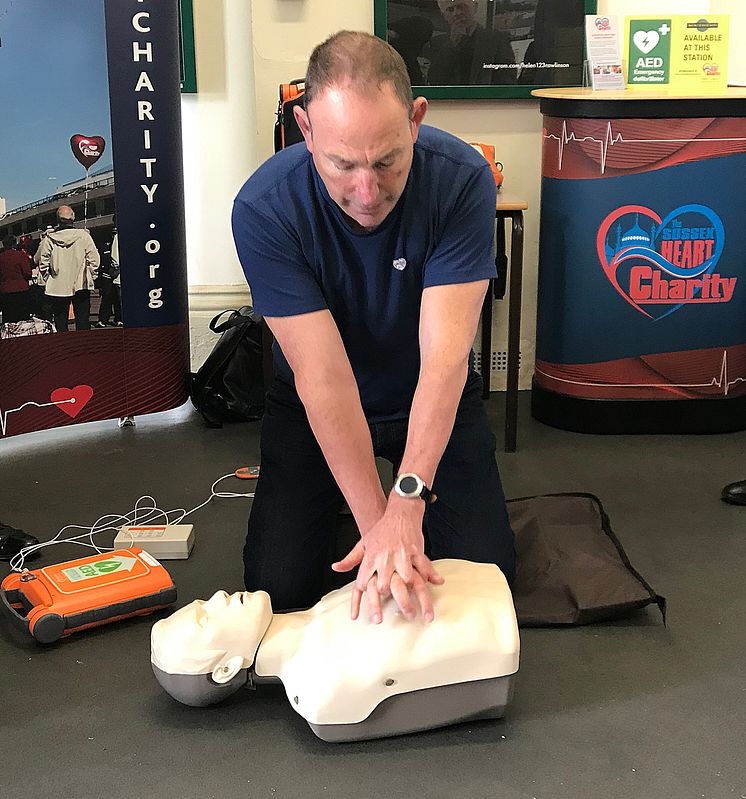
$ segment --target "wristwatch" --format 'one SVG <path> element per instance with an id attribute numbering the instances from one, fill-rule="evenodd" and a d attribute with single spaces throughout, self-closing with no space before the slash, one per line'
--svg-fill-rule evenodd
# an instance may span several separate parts
<path id="1" fill-rule="evenodd" d="M 397 476 L 394 485 L 394 489 L 399 496 L 412 499 L 422 498 L 426 504 L 430 504 L 436 501 L 437 497 L 426 485 L 422 479 L 417 474 L 411 473 L 405 473 Z"/>

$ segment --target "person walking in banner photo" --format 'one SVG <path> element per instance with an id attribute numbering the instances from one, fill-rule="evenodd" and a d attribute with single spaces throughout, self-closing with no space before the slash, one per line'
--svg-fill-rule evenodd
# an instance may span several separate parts
<path id="1" fill-rule="evenodd" d="M 32 261 L 26 252 L 18 248 L 18 242 L 15 236 L 9 234 L 3 242 L 4 249 L 0 253 L 0 313 L 2 317 L 2 322 L 16 322 L 28 319 L 32 311 L 32 296 L 29 283 L 32 277 Z"/>
<path id="2" fill-rule="evenodd" d="M 45 236 L 35 257 L 45 284 L 45 295 L 51 307 L 57 332 L 68 332 L 69 307 L 72 302 L 76 330 L 90 330 L 90 293 L 94 286 L 94 281 L 100 262 L 100 255 L 89 232 L 85 228 L 75 228 L 75 214 L 71 207 L 63 205 L 57 209 L 57 228 Z"/>
<path id="3" fill-rule="evenodd" d="M 104 249 L 102 260 L 98 272 L 98 285 L 101 297 L 96 328 L 105 328 L 109 326 L 122 327 L 120 267 L 118 233 L 116 226 L 116 217 L 112 221 L 114 225 L 114 235 L 108 249 Z"/>

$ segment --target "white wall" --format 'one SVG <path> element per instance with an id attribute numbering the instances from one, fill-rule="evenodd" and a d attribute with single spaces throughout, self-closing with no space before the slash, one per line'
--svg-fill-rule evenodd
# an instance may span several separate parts
<path id="1" fill-rule="evenodd" d="M 712 0 L 712 12 L 730 14 L 730 39 L 731 43 L 729 65 L 729 84 L 746 87 L 746 36 L 746 2 L 742 0 Z"/>
<path id="2" fill-rule="evenodd" d="M 193 338 L 199 350 L 193 360 L 200 362 L 212 340 L 205 332 L 205 317 L 225 307 L 232 307 L 246 297 L 245 283 L 235 256 L 229 224 L 231 201 L 247 175 L 273 153 L 273 129 L 279 83 L 303 76 L 311 48 L 332 33 L 343 28 L 373 31 L 373 0 L 209 0 L 194 0 L 199 95 L 183 98 L 189 272 Z M 484 101 L 432 101 L 427 121 L 467 140 L 494 143 L 505 168 L 505 192 L 527 200 L 524 271 L 521 387 L 530 386 L 534 352 L 542 123 L 537 101 Z M 600 13 L 652 13 L 724 11 L 725 3 L 739 8 L 745 0 L 600 0 Z M 497 306 L 493 342 L 494 350 L 505 350 L 507 306 L 503 302 Z M 743 40 L 746 22 L 742 8 L 731 40 Z M 495 388 L 504 386 L 503 372 L 492 379 Z"/>
<path id="3" fill-rule="evenodd" d="M 221 285 L 243 283 L 243 276 L 233 249 L 230 221 L 232 201 L 241 185 L 257 165 L 256 110 L 250 3 L 245 0 L 194 0 L 196 56 L 199 93 L 182 96 L 183 131 L 189 285 Z"/>
<path id="4" fill-rule="evenodd" d="M 241 185 L 258 164 L 251 14 L 250 3 L 245 0 L 194 0 L 195 43 L 199 93 L 194 95 L 182 95 L 182 109 L 187 247 L 192 368 L 196 369 L 210 352 L 216 337 L 208 328 L 210 318 L 223 309 L 239 306 L 249 301 L 248 291 L 234 249 L 230 224 L 232 201 Z"/>

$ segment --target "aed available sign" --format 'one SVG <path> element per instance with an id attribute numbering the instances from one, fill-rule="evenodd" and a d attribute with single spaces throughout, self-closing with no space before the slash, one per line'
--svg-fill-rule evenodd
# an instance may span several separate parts
<path id="1" fill-rule="evenodd" d="M 628 43 L 627 82 L 631 87 L 660 86 L 686 91 L 703 91 L 716 94 L 726 89 L 729 39 L 729 18 L 726 14 L 703 17 L 678 15 L 665 18 L 645 17 L 627 18 Z"/>
<path id="2" fill-rule="evenodd" d="M 631 19 L 629 23 L 629 41 L 628 84 L 669 84 L 670 65 L 671 19 Z"/>

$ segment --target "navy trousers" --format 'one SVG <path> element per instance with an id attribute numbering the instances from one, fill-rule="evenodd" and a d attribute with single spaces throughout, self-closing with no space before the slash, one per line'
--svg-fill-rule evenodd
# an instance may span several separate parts
<path id="1" fill-rule="evenodd" d="M 261 467 L 249 521 L 244 556 L 246 590 L 267 590 L 277 611 L 309 607 L 322 596 L 334 557 L 338 516 L 344 500 L 312 431 L 300 399 L 292 386 L 276 380 L 267 396 L 261 434 Z M 515 574 L 514 542 L 495 456 L 496 443 L 481 398 L 481 380 L 476 373 L 470 373 L 460 402 L 453 430 L 437 470 L 433 488 L 438 500 L 426 508 L 423 525 L 426 553 L 431 559 L 456 558 L 497 564 L 511 585 Z M 369 424 L 375 454 L 392 462 L 394 475 L 402 459 L 406 442 L 408 419 Z"/>

